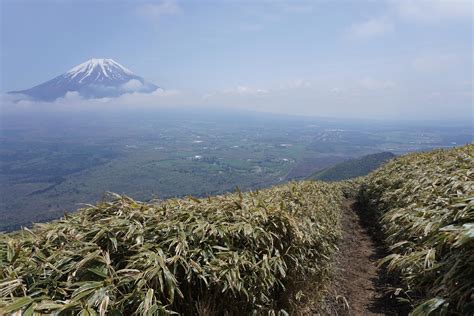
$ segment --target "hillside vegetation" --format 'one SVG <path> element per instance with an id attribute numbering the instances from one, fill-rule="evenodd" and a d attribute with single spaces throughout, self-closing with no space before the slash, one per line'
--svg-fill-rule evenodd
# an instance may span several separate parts
<path id="1" fill-rule="evenodd" d="M 85 208 L 56 222 L 36 225 L 31 231 L 27 229 L 0 237 L 0 314 L 22 310 L 26 316 L 36 312 L 92 315 L 109 313 L 122 315 L 141 314 L 145 315 L 174 313 L 189 314 L 207 314 L 227 312 L 235 314 L 264 313 L 283 313 L 302 296 L 298 285 L 307 280 L 313 280 L 312 291 L 323 287 L 330 276 L 331 256 L 335 251 L 339 234 L 339 211 L 343 197 L 339 186 L 312 182 L 299 182 L 276 187 L 258 192 L 238 193 L 204 199 L 173 199 L 158 203 L 142 203 L 123 196 L 115 196 L 114 200 Z"/>
<path id="2" fill-rule="evenodd" d="M 0 234 L 0 315 L 20 311 L 25 315 L 54 313 L 92 315 L 154 315 L 158 314 L 239 315 L 253 314 L 284 315 L 306 311 L 317 312 L 331 310 L 324 308 L 335 272 L 332 266 L 335 260 L 341 235 L 342 204 L 351 204 L 355 193 L 360 210 L 359 215 L 374 220 L 376 233 L 382 236 L 389 253 L 379 264 L 386 266 L 388 274 L 400 284 L 399 292 L 413 305 L 412 315 L 438 314 L 473 315 L 474 261 L 474 144 L 458 148 L 406 155 L 392 160 L 366 177 L 351 181 L 326 183 L 317 181 L 294 182 L 260 191 L 230 194 L 200 199 L 192 197 L 142 203 L 125 196 L 112 195 L 112 200 L 89 206 L 60 220 L 7 234 Z M 345 228 L 343 235 L 355 237 Z M 344 300 L 336 293 L 337 304 Z M 341 267 L 350 272 L 351 267 Z"/>
<path id="3" fill-rule="evenodd" d="M 388 271 L 400 277 L 405 294 L 413 300 L 418 307 L 413 311 L 413 315 L 425 315 L 432 312 L 468 315 L 474 315 L 474 144 L 450 150 L 436 150 L 431 152 L 410 154 L 396 159 L 370 175 L 361 187 L 359 199 L 365 209 L 380 220 L 383 235 L 391 253 L 383 261 L 388 264 Z"/>
<path id="4" fill-rule="evenodd" d="M 391 159 L 395 157 L 395 154 L 388 152 L 382 152 L 380 153 L 372 154 L 342 162 L 331 167 L 313 173 L 309 178 L 310 179 L 326 181 L 339 181 L 368 175 L 371 172 L 378 168 Z"/>

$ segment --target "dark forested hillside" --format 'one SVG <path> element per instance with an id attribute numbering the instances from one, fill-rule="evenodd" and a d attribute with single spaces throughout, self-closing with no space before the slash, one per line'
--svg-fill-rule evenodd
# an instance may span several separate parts
<path id="1" fill-rule="evenodd" d="M 353 159 L 340 163 L 336 165 L 322 170 L 312 174 L 309 178 L 311 179 L 327 181 L 337 181 L 354 178 L 361 176 L 365 176 L 391 159 L 395 157 L 395 154 L 388 152 L 382 152 L 380 153 L 372 154 L 361 157 L 362 158 Z"/>

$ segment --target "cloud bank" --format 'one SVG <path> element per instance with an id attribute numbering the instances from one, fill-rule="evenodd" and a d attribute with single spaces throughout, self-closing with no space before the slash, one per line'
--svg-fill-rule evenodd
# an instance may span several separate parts
<path id="1" fill-rule="evenodd" d="M 437 119 L 441 118 L 457 120 L 472 116 L 472 84 L 460 83 L 458 90 L 441 91 L 437 90 L 421 90 L 411 85 L 388 78 L 369 76 L 362 76 L 358 78 L 343 80 L 309 80 L 299 79 L 282 83 L 269 87 L 255 87 L 248 85 L 242 85 L 220 91 L 211 91 L 204 93 L 179 90 L 158 90 L 152 93 L 132 92 L 113 98 L 85 99 L 76 92 L 69 92 L 64 98 L 60 98 L 53 102 L 38 102 L 30 100 L 22 100 L 10 95 L 2 95 L 1 113 L 69 112 L 74 113 L 95 111 L 102 112 L 128 110 L 139 112 L 148 110 L 171 109 L 202 109 L 206 111 L 211 108 L 223 110 L 239 110 L 296 115 L 345 118 L 410 119 Z"/>

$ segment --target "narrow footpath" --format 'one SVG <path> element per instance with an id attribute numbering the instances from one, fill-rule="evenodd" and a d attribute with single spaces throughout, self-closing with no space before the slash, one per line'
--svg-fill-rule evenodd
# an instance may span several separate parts
<path id="1" fill-rule="evenodd" d="M 336 271 L 334 286 L 334 291 L 338 294 L 339 315 L 405 315 L 406 313 L 396 306 L 396 301 L 387 297 L 386 292 L 386 285 L 383 270 L 377 267 L 377 261 L 384 256 L 384 252 L 377 241 L 373 239 L 370 229 L 374 227 L 367 219 L 370 217 L 357 210 L 355 201 L 351 200 L 346 200 L 343 206 L 342 221 L 343 237 L 339 246 L 340 250 L 335 271 Z"/>

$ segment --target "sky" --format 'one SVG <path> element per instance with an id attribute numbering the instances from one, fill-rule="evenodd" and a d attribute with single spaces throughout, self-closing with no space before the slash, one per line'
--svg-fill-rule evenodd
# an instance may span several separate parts
<path id="1" fill-rule="evenodd" d="M 473 2 L 469 0 L 289 1 L 179 1 L 167 0 L 147 1 L 1 0 L 1 81 L 2 104 L 26 110 L 30 107 L 51 107 L 51 104 L 12 103 L 5 95 L 6 91 L 25 89 L 46 81 L 91 58 L 112 58 L 141 76 L 166 90 L 148 95 L 135 93 L 112 100 L 84 100 L 74 95 L 56 101 L 54 105 L 61 108 L 106 106 L 149 107 L 171 106 L 176 107 L 192 106 L 232 108 L 289 114 L 354 118 L 423 119 L 473 119 Z"/>

